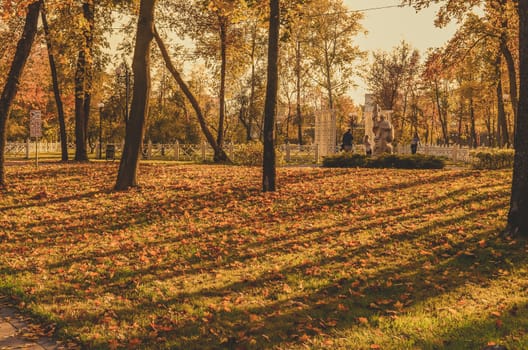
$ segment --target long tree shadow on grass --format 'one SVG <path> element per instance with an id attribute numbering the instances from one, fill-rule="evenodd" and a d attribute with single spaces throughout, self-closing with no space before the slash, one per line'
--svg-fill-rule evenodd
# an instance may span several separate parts
<path id="1" fill-rule="evenodd" d="M 297 235 L 296 241 L 287 240 L 283 242 L 282 237 L 273 236 L 267 240 L 259 240 L 254 243 L 245 245 L 247 249 L 265 246 L 268 254 L 275 252 L 282 252 L 290 250 L 292 245 L 302 244 L 304 235 L 307 241 L 322 238 L 310 235 L 322 229 L 320 228 L 307 229 L 296 229 L 293 233 Z M 95 224 L 100 218 L 100 214 L 92 217 L 84 217 L 84 220 L 76 220 L 78 225 L 70 225 L 68 234 L 79 232 L 85 234 L 91 230 L 102 232 L 111 231 L 118 227 L 124 226 L 127 222 L 121 223 L 112 220 L 108 226 Z M 134 208 L 136 213 L 154 213 L 150 218 L 141 214 L 141 220 L 136 220 L 135 225 L 146 225 L 151 221 L 165 218 L 159 214 L 161 208 L 170 206 L 170 201 L 153 203 L 149 202 L 145 203 L 143 208 Z M 62 260 L 48 266 L 50 268 L 56 268 L 60 266 L 66 268 L 75 262 L 111 256 L 123 250 L 123 246 L 119 249 L 109 250 L 104 253 L 95 251 L 72 260 Z M 338 201 L 326 201 L 311 203 L 312 205 L 300 204 L 304 207 L 298 207 L 297 211 L 312 214 L 318 211 L 321 206 L 334 206 L 340 204 L 345 204 L 356 199 L 350 196 Z M 43 235 L 47 238 L 41 241 L 44 246 L 50 244 L 50 239 L 58 238 L 59 234 L 55 228 L 56 218 L 48 221 L 44 220 L 30 225 L 28 227 L 40 226 L 44 228 L 48 228 L 49 232 Z M 413 207 L 424 207 L 422 202 L 410 202 L 396 208 L 388 208 L 377 213 L 376 217 L 392 217 L 403 209 L 409 210 Z M 207 232 L 200 232 L 203 236 L 217 237 L 219 233 L 235 229 L 234 225 L 229 224 L 225 225 L 217 225 Z M 175 237 L 170 241 L 156 241 L 148 242 L 147 245 L 153 246 L 161 244 L 172 243 L 191 238 L 194 234 L 189 233 Z M 441 201 L 445 198 L 455 196 L 472 188 L 467 187 L 463 190 L 449 192 L 444 195 L 427 199 L 434 201 Z M 474 195 L 457 204 L 464 205 L 473 201 L 479 201 L 486 198 L 486 195 Z M 329 236 L 340 232 L 338 227 L 346 227 L 343 222 L 335 222 L 336 232 L 325 230 L 324 235 Z M 243 262 L 255 256 L 255 251 L 246 255 L 237 256 L 236 261 Z M 364 226 L 368 226 L 372 217 L 363 216 L 356 219 Z M 136 253 L 145 247 L 139 246 L 126 246 L 125 249 L 132 253 Z M 171 215 L 182 215 L 184 211 L 181 207 L 172 208 Z M 253 222 L 252 217 L 238 224 L 243 227 L 250 227 Z M 121 217 L 127 220 L 127 216 L 119 213 L 106 213 L 112 217 L 117 218 Z M 434 207 L 434 210 L 441 212 L 446 206 Z M 64 243 L 80 239 L 74 235 Z M 192 202 L 205 202 L 193 196 Z M 130 206 L 123 209 L 123 213 L 132 211 Z M 216 203 L 220 202 L 221 197 L 211 199 Z M 422 215 L 429 213 L 433 209 L 426 211 L 421 211 Z M 348 229 L 353 231 L 360 227 L 355 226 Z M 195 208 L 198 212 L 206 207 Z M 222 244 L 214 240 L 212 244 Z M 273 249 L 267 246 L 273 243 Z M 385 192 L 384 188 L 376 191 Z M 402 225 L 405 220 L 399 219 Z M 225 264 L 226 259 L 220 263 Z M 88 194 L 90 198 L 93 193 Z M 83 198 L 84 194 L 78 197 Z M 218 257 L 213 255 L 213 259 Z M 167 209 L 164 214 L 167 215 Z"/>
<path id="2" fill-rule="evenodd" d="M 266 348 L 299 344 L 315 337 L 359 327 L 358 317 L 366 317 L 373 320 L 380 315 L 387 317 L 403 314 L 412 307 L 465 286 L 468 281 L 475 284 L 491 283 L 501 277 L 497 269 L 508 271 L 512 268 L 504 256 L 495 255 L 511 247 L 493 237 L 493 231 L 480 230 L 478 234 L 450 244 L 440 230 L 432 246 L 412 261 L 397 261 L 398 248 L 406 249 L 434 228 L 460 224 L 497 211 L 497 206 L 465 215 L 459 215 L 413 229 L 405 229 L 394 238 L 380 231 L 385 227 L 376 227 L 376 242 L 356 242 L 345 249 L 335 250 L 340 235 L 347 231 L 350 237 L 369 225 L 379 225 L 378 220 L 365 215 L 356 217 L 358 222 L 345 226 L 339 221 L 312 228 L 297 228 L 278 237 L 269 234 L 262 239 L 246 240 L 253 232 L 235 232 L 239 226 L 251 227 L 254 218 L 243 217 L 235 224 L 201 225 L 189 218 L 181 227 L 192 231 L 172 237 L 165 232 L 160 237 L 142 242 L 129 242 L 117 248 L 88 251 L 75 258 L 74 251 L 44 267 L 56 271 L 76 267 L 78 263 L 88 263 L 87 275 L 75 275 L 68 281 L 70 287 L 58 284 L 52 298 L 66 301 L 108 295 L 118 295 L 132 300 L 132 308 L 121 302 L 110 309 L 95 308 L 75 317 L 66 316 L 63 323 L 72 329 L 81 329 L 84 324 L 106 323 L 109 318 L 119 322 L 152 319 L 152 325 L 142 325 L 138 335 L 146 347 L 199 348 L 253 347 Z M 171 207 L 169 201 L 144 201 L 134 212 L 142 216 L 129 227 L 147 229 L 171 217 L 183 215 L 191 208 L 196 214 L 207 209 L 212 200 L 221 208 L 231 204 L 219 193 L 204 193 L 189 196 L 173 196 L 172 200 L 193 201 L 200 205 Z M 159 262 L 144 262 L 135 269 L 114 267 L 113 273 L 104 261 L 124 251 L 128 259 L 140 259 L 143 251 L 159 246 L 174 247 L 178 240 L 191 240 L 191 246 L 203 242 L 205 246 L 200 257 L 193 251 L 159 252 L 147 258 L 154 259 L 156 254 L 167 255 Z M 167 297 L 162 293 L 153 298 L 142 291 L 142 285 L 153 286 L 158 283 L 168 283 L 181 276 L 218 279 L 218 283 L 201 288 L 196 284 L 186 292 L 177 292 Z M 357 199 L 355 193 L 338 199 L 316 198 L 309 203 L 296 202 L 304 213 L 314 215 L 320 206 L 335 208 Z M 263 268 L 251 276 L 239 276 L 233 282 L 218 277 L 219 270 L 228 269 L 231 264 L 234 269 L 263 263 Z M 279 204 L 272 215 L 263 217 L 266 225 L 277 225 L 288 217 L 288 212 Z M 463 191 L 455 190 L 440 196 L 407 203 L 406 209 L 423 206 L 425 201 L 460 195 Z M 372 189 L 378 194 L 414 187 L 403 181 L 397 184 Z M 103 222 L 96 230 L 114 232 L 122 223 L 112 220 Z M 272 268 L 271 263 L 292 255 L 301 257 L 307 254 L 307 261 L 285 261 L 277 268 Z M 33 301 L 49 303 L 50 292 L 33 292 Z M 90 223 L 96 223 L 99 214 L 83 216 L 87 221 L 71 227 L 75 231 Z M 474 201 L 485 200 L 485 196 L 475 194 L 459 202 L 461 206 Z M 377 212 L 378 216 L 402 213 L 394 206 Z M 515 246 L 513 263 L 526 263 L 524 256 L 519 256 L 520 247 Z M 123 213 L 123 221 L 130 217 L 125 214 L 132 206 L 116 208 L 116 214 Z M 90 347 L 105 347 L 108 343 L 87 339 Z M 255 297 L 254 303 L 234 302 L 239 298 Z M 71 244 L 84 236 L 76 232 L 67 243 Z M 310 242 L 321 250 L 315 253 L 308 250 Z M 244 189 L 233 188 L 226 188 L 243 196 Z M 178 257 L 178 269 L 167 259 Z M 45 228 L 54 222 L 44 220 L 39 228 Z M 45 230 L 42 234 L 57 237 L 52 230 Z M 53 244 L 50 240 L 44 239 L 36 245 Z M 488 246 L 481 248 L 481 239 L 486 237 Z M 233 236 L 223 242 L 221 236 L 227 233 Z M 392 255 L 394 259 L 383 262 L 382 258 Z M 165 212 L 145 215 L 160 209 Z M 254 201 L 249 195 L 242 200 Z M 176 246 L 181 248 L 190 245 L 184 243 Z M 412 216 L 401 220 L 412 222 Z M 452 178 L 446 176 L 439 184 Z M 427 209 L 422 214 L 430 213 L 433 209 Z M 91 270 L 99 264 L 98 272 Z M 186 288 L 176 283 L 176 288 Z M 245 249 L 253 253 L 243 254 Z M 223 250 L 217 248 L 224 244 Z"/>
<path id="3" fill-rule="evenodd" d="M 135 213 L 140 219 L 133 223 L 136 225 L 147 224 L 159 219 L 166 219 L 167 213 L 174 215 L 183 215 L 186 210 L 186 204 L 190 212 L 189 215 L 202 211 L 214 203 L 220 207 L 226 207 L 229 203 L 229 198 L 221 193 L 210 193 L 206 194 L 181 198 L 177 196 L 169 200 L 158 202 L 151 200 L 144 203 L 142 207 L 131 205 L 121 209 L 121 213 L 112 212 L 113 208 L 105 208 L 105 215 L 114 219 L 109 226 L 104 223 L 96 226 L 98 230 L 104 232 L 130 226 L 129 218 L 126 214 Z M 90 199 L 103 194 L 110 195 L 110 189 L 77 194 L 72 196 L 60 197 L 51 200 L 37 201 L 25 205 L 0 208 L 1 211 L 26 208 L 33 206 L 48 206 L 60 203 L 67 203 L 74 200 Z M 322 207 L 336 206 L 338 204 L 349 204 L 357 199 L 357 193 L 353 193 L 337 201 L 333 200 L 327 200 L 323 197 L 317 201 L 305 203 L 301 200 L 295 210 L 309 214 L 320 211 Z M 415 180 L 411 179 L 405 182 L 387 186 L 378 187 L 370 191 L 370 195 L 375 196 L 413 187 L 418 185 Z M 238 188 L 234 186 L 228 189 L 240 200 L 246 200 L 250 198 L 259 198 L 260 190 L 254 189 Z M 98 214 L 94 217 L 84 216 L 77 226 L 71 224 L 68 229 L 75 232 L 82 228 L 87 229 L 96 227 L 90 224 L 95 219 L 102 220 L 102 216 Z M 428 184 L 472 176 L 463 172 L 450 175 L 440 174 L 428 180 Z M 265 215 L 261 219 L 265 219 L 281 217 L 288 217 L 290 213 L 280 213 L 273 211 L 261 213 Z M 56 223 L 57 219 L 35 221 L 30 227 L 38 226 L 47 227 Z M 172 203 L 187 203 L 166 210 Z M 405 204 L 400 204 L 401 209 Z M 329 177 L 321 177 L 326 180 Z M 291 183 L 285 183 L 286 187 Z M 392 214 L 388 212 L 384 214 Z"/>
<path id="4" fill-rule="evenodd" d="M 442 330 L 438 338 L 430 338 L 422 339 L 416 344 L 423 349 L 451 349 L 455 350 L 472 349 L 480 349 L 489 344 L 490 348 L 494 345 L 503 344 L 505 343 L 499 339 L 506 339 L 510 345 L 505 348 L 510 349 L 524 349 L 528 348 L 528 340 L 525 336 L 528 325 L 528 319 L 521 316 L 528 311 L 528 303 L 519 303 L 505 309 L 491 313 L 478 315 L 477 318 L 461 320 L 457 325 Z"/>
<path id="5" fill-rule="evenodd" d="M 377 275 L 360 277 L 353 279 L 341 279 L 314 293 L 300 298 L 296 297 L 274 303 L 264 308 L 233 312 L 220 312 L 218 321 L 209 321 L 201 326 L 218 327 L 224 331 L 213 331 L 201 346 L 206 347 L 216 343 L 220 349 L 227 333 L 231 339 L 241 332 L 249 334 L 235 341 L 241 343 L 260 336 L 265 345 L 269 340 L 263 340 L 269 338 L 280 344 L 284 341 L 293 341 L 301 339 L 303 335 L 315 333 L 325 324 L 330 328 L 336 329 L 345 328 L 357 324 L 356 318 L 360 316 L 368 316 L 379 312 L 370 306 L 379 299 L 396 301 L 406 290 L 400 286 L 412 285 L 414 289 L 427 292 L 417 298 L 407 297 L 415 302 L 432 297 L 437 294 L 445 293 L 471 280 L 472 275 L 456 278 L 460 272 L 456 270 L 451 274 L 444 274 L 447 270 L 437 261 L 438 268 L 431 268 L 427 271 L 422 268 L 430 258 L 425 257 L 421 260 L 381 272 Z M 216 291 L 210 289 L 193 295 L 182 293 L 177 299 L 162 301 L 152 304 L 142 305 L 136 309 L 154 313 L 162 307 L 181 304 L 199 298 L 219 298 L 231 293 L 239 293 L 245 290 L 280 287 L 288 276 L 302 274 L 315 266 L 323 268 L 336 262 L 345 263 L 348 257 L 339 256 L 334 259 L 324 259 L 305 266 L 297 266 L 234 285 L 224 286 Z M 445 254 L 456 259 L 475 259 L 471 256 L 453 254 L 457 252 L 469 252 L 475 256 L 485 257 L 484 261 L 479 260 L 479 264 L 491 261 L 481 252 L 472 253 L 470 249 L 474 248 L 477 242 L 473 240 L 458 246 L 452 247 L 452 251 L 438 251 L 437 254 Z M 268 315 L 265 317 L 259 316 L 260 320 L 257 324 L 265 322 L 259 333 L 254 329 L 250 332 L 244 329 L 246 322 L 241 322 L 238 327 L 225 329 L 226 325 L 247 317 L 247 312 L 256 315 Z M 359 303 L 350 297 L 344 298 L 348 286 L 356 285 L 359 280 L 361 289 L 355 293 L 366 295 Z M 501 266 L 493 262 L 492 266 L 485 265 L 487 270 L 480 274 L 474 283 L 480 283 L 482 278 L 489 279 L 495 276 L 494 271 Z M 394 281 L 396 287 L 384 288 L 378 284 L 368 281 Z M 174 334 L 165 334 L 166 337 L 190 336 L 194 332 L 180 331 Z M 447 286 L 431 283 L 437 275 L 449 282 Z M 130 310 L 116 311 L 119 317 L 124 319 L 135 313 Z M 284 291 L 271 292 L 271 300 L 283 298 Z M 192 335 L 188 343 L 184 343 L 185 348 L 197 346 L 196 340 Z M 195 322 L 188 326 L 196 332 L 200 329 Z M 370 251 L 382 249 L 384 245 L 380 242 L 380 247 L 369 247 Z M 222 333 L 222 337 L 215 337 L 213 332 Z M 284 333 L 285 328 L 290 329 L 293 333 Z M 186 328 L 178 324 L 176 328 L 181 330 Z M 452 266 L 461 265 L 451 261 Z M 357 251 L 352 251 L 351 256 L 355 255 Z M 407 278 L 394 278 L 403 275 Z M 148 274 L 149 270 L 141 273 Z M 347 315 L 343 320 L 343 313 Z M 150 341 L 146 337 L 143 341 Z"/>
<path id="6" fill-rule="evenodd" d="M 224 348 L 228 343 L 246 347 L 254 341 L 262 348 L 302 341 L 307 336 L 322 335 L 360 326 L 357 321 L 358 317 L 371 317 L 382 314 L 388 317 L 397 314 L 404 314 L 414 303 L 424 303 L 433 298 L 469 284 L 493 283 L 494 279 L 500 276 L 497 272 L 500 267 L 507 269 L 509 263 L 496 261 L 486 264 L 493 251 L 504 251 L 505 243 L 499 241 L 490 243 L 489 249 L 471 256 L 455 254 L 445 261 L 439 261 L 435 267 L 424 269 L 427 258 L 383 270 L 368 276 L 359 275 L 352 278 L 343 278 L 333 281 L 319 289 L 298 294 L 284 289 L 285 282 L 292 276 L 306 273 L 311 266 L 298 266 L 271 273 L 253 280 L 225 286 L 216 290 L 207 289 L 193 294 L 182 293 L 176 298 L 138 305 L 133 310 L 127 309 L 116 310 L 115 318 L 124 320 L 137 314 L 138 309 L 147 314 L 158 315 L 154 324 L 158 324 L 169 344 L 173 341 L 185 348 Z M 176 314 L 182 312 L 180 306 L 186 303 L 194 303 L 201 298 L 212 300 L 224 298 L 229 295 L 242 295 L 253 290 L 265 290 L 269 290 L 265 298 L 265 305 L 261 307 L 237 308 L 232 310 L 210 307 L 203 317 L 187 322 L 179 322 L 158 311 L 169 310 Z M 474 241 L 453 248 L 464 252 L 474 248 Z M 526 258 L 517 254 L 513 258 L 513 264 L 526 263 Z M 314 265 L 323 267 L 331 262 L 321 261 Z M 152 344 L 156 340 L 145 337 L 143 342 Z M 424 343 L 424 339 L 412 339 L 416 343 Z M 400 307 L 394 306 L 399 302 L 406 303 Z M 468 274 L 465 268 L 473 270 Z M 439 337 L 443 333 L 437 329 Z"/>
<path id="7" fill-rule="evenodd" d="M 90 225 L 90 222 L 94 222 L 100 218 L 98 215 L 85 221 L 80 221 L 77 226 L 69 226 L 69 230 L 74 232 L 86 230 L 89 226 L 103 232 L 115 229 L 116 225 L 119 227 L 120 223 L 112 222 L 112 225 L 107 227 L 103 226 Z M 168 203 L 156 203 L 155 205 L 151 203 L 147 203 L 144 208 L 135 208 L 138 213 L 158 213 L 158 209 L 170 204 Z M 312 205 L 303 209 L 307 212 L 315 212 L 319 206 L 323 205 L 323 203 L 318 202 L 310 204 Z M 54 231 L 53 222 L 42 221 L 32 226 L 40 225 L 44 227 L 51 227 L 51 231 Z M 210 233 L 213 237 L 217 231 L 226 231 L 233 228 L 227 224 L 227 227 L 217 227 Z M 139 225 L 148 224 L 148 220 L 153 221 L 152 217 L 148 218 L 144 214 L 140 222 L 136 221 L 135 225 Z M 52 268 L 58 266 L 67 266 L 75 261 L 59 261 L 54 265 L 48 266 Z M 100 257 L 109 256 L 119 252 L 119 250 L 113 250 L 101 255 L 100 252 L 95 252 L 95 256 Z M 253 253 L 246 257 L 240 255 L 237 261 L 242 261 L 251 257 L 255 254 Z M 392 215 L 392 211 L 379 212 L 377 216 Z M 355 199 L 349 196 L 338 203 L 342 204 Z M 175 242 L 180 239 L 184 240 L 191 235 L 177 236 L 174 241 Z M 323 202 L 325 206 L 334 206 L 338 202 Z M 85 256 L 79 258 L 77 261 L 93 258 L 94 256 Z M 47 237 L 47 239 L 43 240 L 43 244 L 49 244 L 52 237 Z M 267 241 L 260 241 L 252 245 L 265 245 Z M 389 188 L 383 188 L 376 191 L 384 192 L 393 189 Z M 368 217 L 363 217 L 358 220 L 364 223 Z M 190 200 L 194 203 L 198 201 L 198 198 L 194 197 Z M 121 217 L 128 218 L 124 215 L 117 214 L 113 217 Z M 252 222 L 242 222 L 241 225 L 248 225 Z M 214 198 L 214 202 L 218 202 L 221 198 Z M 183 210 L 179 210 L 176 214 L 182 214 Z M 204 209 L 205 207 L 195 209 L 198 211 Z M 277 241 L 278 237 L 273 237 L 272 240 Z M 129 206 L 123 211 L 130 211 Z M 91 193 L 87 195 L 90 197 L 95 194 Z M 289 249 L 286 243 L 284 249 Z M 449 195 L 454 195 L 457 193 L 449 193 Z M 160 242 L 154 242 L 150 244 L 157 244 Z M 83 198 L 84 194 L 78 197 Z M 154 218 L 158 215 L 154 214 Z M 275 245 L 274 249 L 278 249 Z M 466 201 L 471 201 L 471 198 Z M 318 230 L 315 227 L 314 231 Z"/>
<path id="8" fill-rule="evenodd" d="M 278 346 L 302 341 L 307 336 L 323 335 L 362 326 L 358 321 L 359 316 L 374 319 L 380 315 L 387 317 L 402 315 L 411 310 L 413 304 L 426 304 L 429 300 L 472 284 L 480 286 L 491 283 L 502 275 L 498 270 L 507 271 L 511 268 L 510 263 L 517 265 L 525 264 L 527 259 L 523 254 L 510 255 L 510 262 L 497 258 L 493 252 L 511 250 L 511 246 L 498 241 L 489 243 L 488 248 L 475 249 L 475 242 L 464 243 L 452 248 L 463 254 L 449 254 L 439 251 L 440 255 L 450 256 L 443 260 L 438 259 L 434 266 L 425 267 L 433 258 L 425 258 L 383 270 L 367 276 L 359 275 L 352 278 L 341 278 L 307 294 L 291 292 L 284 289 L 285 282 L 290 281 L 290 276 L 304 274 L 313 266 L 298 266 L 262 276 L 255 280 L 232 285 L 216 290 L 205 290 L 193 295 L 181 293 L 177 299 L 160 300 L 156 303 L 141 305 L 138 309 L 155 314 L 158 309 L 189 302 L 194 303 L 198 298 L 219 299 L 231 294 L 250 293 L 254 289 L 258 290 L 269 289 L 266 305 L 233 311 L 209 309 L 205 321 L 197 320 L 190 323 L 171 323 L 170 318 L 159 316 L 159 322 L 168 322 L 174 330 L 163 335 L 178 342 L 185 348 L 223 348 L 226 341 L 246 348 L 254 340 L 263 348 Z M 467 338 L 446 336 L 441 329 L 436 329 L 432 338 L 437 337 L 435 343 L 444 339 L 453 346 L 467 349 Z M 493 339 L 494 334 L 483 334 L 482 339 L 472 339 L 472 349 Z M 517 324 L 505 329 L 506 334 L 523 330 Z M 426 344 L 432 340 L 411 339 L 413 343 Z M 120 310 L 119 315 L 125 318 L 130 310 Z M 332 262 L 320 261 L 315 265 L 322 267 Z M 209 332 L 200 332 L 201 328 L 209 329 Z"/>

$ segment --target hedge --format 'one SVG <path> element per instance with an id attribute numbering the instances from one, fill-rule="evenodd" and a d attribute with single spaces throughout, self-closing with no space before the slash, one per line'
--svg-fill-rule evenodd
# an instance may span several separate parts
<path id="1" fill-rule="evenodd" d="M 341 153 L 336 155 L 325 157 L 323 159 L 323 167 L 334 167 L 343 168 L 354 167 L 377 168 L 417 169 L 441 169 L 445 167 L 445 159 L 440 157 L 420 154 L 410 155 L 385 154 L 375 157 L 369 157 L 365 155 L 345 153 Z"/>
<path id="2" fill-rule="evenodd" d="M 473 167 L 477 169 L 496 169 L 511 168 L 513 167 L 515 151 L 512 149 L 487 149 L 481 150 L 471 151 L 470 155 L 474 157 L 477 160 L 473 163 Z"/>

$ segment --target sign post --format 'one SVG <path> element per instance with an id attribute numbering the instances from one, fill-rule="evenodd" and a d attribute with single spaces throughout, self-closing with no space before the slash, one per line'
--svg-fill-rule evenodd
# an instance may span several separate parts
<path id="1" fill-rule="evenodd" d="M 36 167 L 38 167 L 38 147 L 39 139 L 42 135 L 42 115 L 40 110 L 31 110 L 30 113 L 30 137 L 35 137 L 36 139 L 36 146 L 35 150 L 36 162 Z"/>

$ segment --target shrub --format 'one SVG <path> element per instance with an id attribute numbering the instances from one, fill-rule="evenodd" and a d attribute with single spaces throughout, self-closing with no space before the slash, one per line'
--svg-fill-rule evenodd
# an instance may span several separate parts
<path id="1" fill-rule="evenodd" d="M 486 149 L 484 150 L 471 151 L 471 156 L 475 157 L 475 162 L 473 163 L 473 167 L 479 169 L 498 169 L 509 168 L 513 167 L 515 153 L 513 149 Z"/>
<path id="2" fill-rule="evenodd" d="M 364 167 L 366 164 L 368 158 L 364 155 L 348 153 L 339 153 L 334 155 L 325 157 L 323 159 L 323 167 L 335 167 L 337 168 L 342 167 L 344 168 L 349 167 Z"/>
<path id="3" fill-rule="evenodd" d="M 384 168 L 413 169 L 442 169 L 445 165 L 445 159 L 439 157 L 419 154 L 411 155 L 384 154 L 377 157 L 368 157 L 364 155 L 344 153 L 341 153 L 336 155 L 325 157 L 323 160 L 323 167 L 339 167 L 343 168 L 348 167 Z"/>
<path id="4" fill-rule="evenodd" d="M 236 147 L 233 153 L 233 157 L 232 161 L 236 164 L 240 165 L 255 166 L 262 164 L 263 144 L 259 142 L 250 142 L 245 144 L 241 144 Z"/>
<path id="5" fill-rule="evenodd" d="M 263 153 L 263 144 L 257 141 L 253 141 L 245 144 L 240 144 L 234 149 L 233 154 L 232 160 L 234 164 L 248 166 L 258 166 L 262 165 Z M 276 164 L 279 165 L 283 164 L 283 158 L 282 154 L 279 149 L 276 149 Z"/>

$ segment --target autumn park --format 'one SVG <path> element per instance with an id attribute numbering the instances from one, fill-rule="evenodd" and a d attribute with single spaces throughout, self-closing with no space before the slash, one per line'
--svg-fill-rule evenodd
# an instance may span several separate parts
<path id="1" fill-rule="evenodd" d="M 456 349 L 501 350 L 528 349 L 528 17 L 528 0 L 398 0 L 382 2 L 358 0 L 0 0 L 0 349 Z M 430 24 L 447 38 L 441 46 L 418 47 L 404 39 L 387 49 L 367 48 L 373 18 L 385 18 L 388 37 L 391 20 L 410 21 L 431 10 Z"/>

